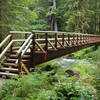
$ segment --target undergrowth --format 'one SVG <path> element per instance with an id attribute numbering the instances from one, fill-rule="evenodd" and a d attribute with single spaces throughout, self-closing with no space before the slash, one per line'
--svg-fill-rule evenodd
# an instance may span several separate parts
<path id="1" fill-rule="evenodd" d="M 99 59 L 100 55 L 98 54 L 100 50 L 99 48 L 97 51 L 92 51 L 90 47 L 89 49 L 84 50 L 84 52 L 82 51 L 80 51 L 80 53 L 77 52 L 74 57 L 79 58 L 87 58 L 83 60 L 79 60 L 69 68 L 62 68 L 62 67 L 55 64 L 51 64 L 53 61 L 48 62 L 40 65 L 36 67 L 35 72 L 32 72 L 31 75 L 27 76 L 23 75 L 19 77 L 12 78 L 12 79 L 8 81 L 3 83 L 2 87 L 0 87 L 0 100 L 100 100 L 100 95 L 99 97 L 100 91 L 100 77 L 99 79 L 100 73 L 100 64 L 98 59 Z M 71 69 L 74 69 L 78 71 L 79 72 L 79 76 L 74 75 L 72 76 L 71 76 L 66 72 Z M 90 63 L 88 60 L 91 56 L 93 63 Z M 74 55 L 73 53 L 72 55 Z M 95 66 L 95 62 L 96 64 Z"/>
<path id="2" fill-rule="evenodd" d="M 56 66 L 56 73 L 54 68 L 52 71 L 44 72 L 35 72 L 31 74 L 33 75 L 26 76 L 16 77 L 16 80 L 13 79 L 8 81 L 4 83 L 0 90 L 0 96 L 1 100 L 94 100 L 95 90 L 90 84 L 91 83 L 86 84 L 81 81 L 85 81 L 80 77 L 79 79 L 75 76 L 69 77 L 69 76 L 66 72 L 67 68 L 63 68 L 63 70 L 60 66 Z M 79 65 L 80 67 L 80 64 Z"/>

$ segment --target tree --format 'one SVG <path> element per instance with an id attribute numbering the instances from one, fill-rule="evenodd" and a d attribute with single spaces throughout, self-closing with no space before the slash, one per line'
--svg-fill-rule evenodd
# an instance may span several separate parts
<path id="1" fill-rule="evenodd" d="M 31 31 L 32 29 L 32 21 L 34 21 L 37 17 L 36 13 L 30 9 L 30 5 L 34 2 L 34 0 L 28 1 L 30 0 L 3 0 L 2 3 L 2 9 L 1 7 L 2 13 L 0 27 L 2 28 L 0 33 L 0 35 L 1 33 L 4 38 L 4 33 L 8 33 L 8 31 L 13 30 Z"/>

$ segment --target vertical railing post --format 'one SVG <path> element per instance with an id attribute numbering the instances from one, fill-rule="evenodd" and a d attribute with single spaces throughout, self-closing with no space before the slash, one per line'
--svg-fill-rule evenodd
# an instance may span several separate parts
<path id="1" fill-rule="evenodd" d="M 34 60 L 35 58 L 34 59 L 35 49 L 35 32 L 32 32 L 33 36 L 32 38 L 32 42 L 31 55 L 31 65 L 34 66 L 35 66 Z"/>
<path id="2" fill-rule="evenodd" d="M 85 44 L 85 35 L 83 35 L 83 44 Z"/>
<path id="3" fill-rule="evenodd" d="M 73 45 L 75 45 L 75 34 L 73 34 L 72 38 L 73 36 Z"/>
<path id="4" fill-rule="evenodd" d="M 86 43 L 86 45 L 88 41 L 87 40 L 87 33 L 85 36 Z"/>
<path id="5" fill-rule="evenodd" d="M 58 37 L 56 32 L 55 35 L 55 48 L 57 48 L 57 37 Z"/>
<path id="6" fill-rule="evenodd" d="M 77 40 L 76 44 L 78 45 L 79 41 L 79 36 L 77 33 L 76 39 L 77 38 L 76 42 Z"/>
<path id="7" fill-rule="evenodd" d="M 82 35 L 80 35 L 80 43 L 82 46 Z"/>
<path id="8" fill-rule="evenodd" d="M 37 34 L 37 39 L 39 39 L 39 34 Z"/>
<path id="9" fill-rule="evenodd" d="M 63 32 L 62 37 L 62 44 L 64 47 L 64 42 L 65 34 Z"/>
<path id="10" fill-rule="evenodd" d="M 70 45 L 70 34 L 68 34 L 68 42 Z"/>
<path id="11" fill-rule="evenodd" d="M 10 43 L 13 39 L 13 34 L 11 34 L 10 41 Z M 12 53 L 13 43 L 10 48 L 10 53 Z"/>
<path id="12" fill-rule="evenodd" d="M 21 56 L 21 52 L 18 56 L 18 73 L 20 74 L 22 69 L 21 66 L 22 59 Z"/>
<path id="13" fill-rule="evenodd" d="M 25 37 L 26 40 L 28 38 L 28 34 L 26 32 Z"/>
<path id="14" fill-rule="evenodd" d="M 33 32 L 32 44 L 32 50 L 31 48 L 32 56 L 34 54 L 35 50 L 35 32 Z"/>
<path id="15" fill-rule="evenodd" d="M 49 50 L 48 49 L 48 33 L 45 33 L 45 51 Z"/>

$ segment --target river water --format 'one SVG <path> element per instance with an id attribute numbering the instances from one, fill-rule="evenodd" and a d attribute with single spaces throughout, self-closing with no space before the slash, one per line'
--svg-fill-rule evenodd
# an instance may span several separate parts
<path id="1" fill-rule="evenodd" d="M 58 64 L 56 65 L 63 67 L 61 68 L 66 68 L 76 63 L 77 61 L 77 59 L 73 59 L 65 57 L 61 58 L 60 58 L 51 64 Z"/>
<path id="2" fill-rule="evenodd" d="M 52 64 L 55 64 L 62 67 L 62 68 L 66 68 L 73 65 L 74 64 L 78 62 L 81 62 L 85 60 L 76 59 L 67 57 L 67 56 L 64 57 L 60 58 L 53 62 Z M 88 58 L 87 62 L 90 64 L 93 64 L 92 59 L 93 58 Z"/>

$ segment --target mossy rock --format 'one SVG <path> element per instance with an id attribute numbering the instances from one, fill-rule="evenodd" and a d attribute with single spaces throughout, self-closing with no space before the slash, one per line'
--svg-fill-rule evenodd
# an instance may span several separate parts
<path id="1" fill-rule="evenodd" d="M 78 69 L 69 69 L 64 72 L 66 72 L 70 75 L 68 76 L 75 76 L 79 77 L 80 75 L 80 73 Z"/>

